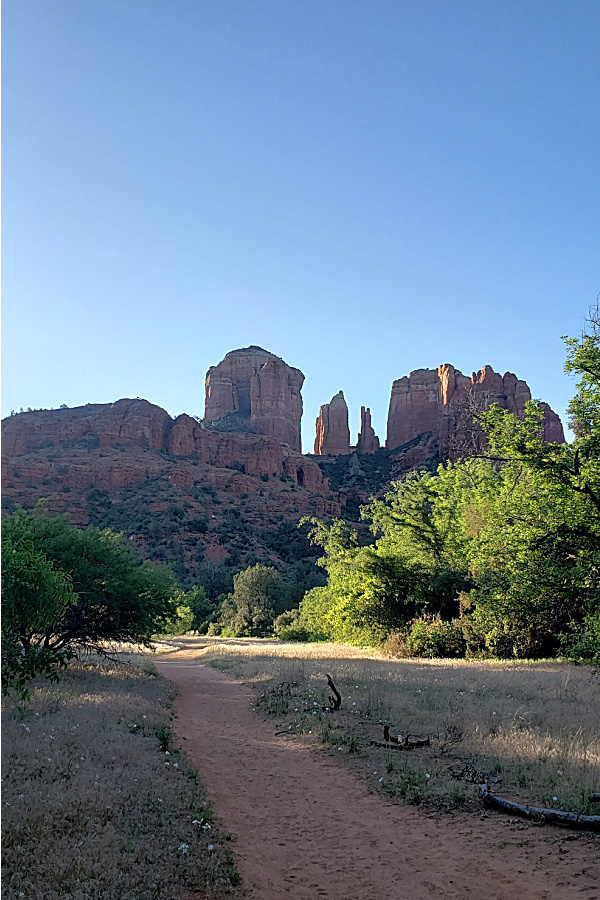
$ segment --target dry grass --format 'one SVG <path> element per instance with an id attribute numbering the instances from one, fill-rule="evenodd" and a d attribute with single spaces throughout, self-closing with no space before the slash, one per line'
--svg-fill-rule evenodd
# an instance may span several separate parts
<path id="1" fill-rule="evenodd" d="M 590 669 L 551 662 L 488 662 L 409 660 L 391 661 L 374 652 L 333 644 L 279 644 L 269 641 L 183 639 L 178 643 L 195 648 L 215 665 L 256 685 L 258 710 L 278 718 L 287 730 L 330 745 L 335 756 L 352 760 L 370 780 L 393 797 L 445 808 L 471 803 L 481 810 L 476 800 L 479 781 L 487 780 L 498 793 L 528 802 L 585 813 L 598 813 L 588 800 L 589 793 L 600 790 L 600 682 Z M 369 740 L 383 740 L 383 723 L 391 724 L 391 731 L 431 736 L 431 746 L 409 752 L 373 747 Z M 320 710 L 330 693 L 323 674 L 330 672 L 342 695 L 342 711 L 332 714 Z M 274 690 L 283 682 L 293 683 L 282 694 Z"/>
<path id="2" fill-rule="evenodd" d="M 230 893 L 238 879 L 227 844 L 227 835 L 217 833 L 211 826 L 211 812 L 195 773 L 173 743 L 170 725 L 171 686 L 150 670 L 120 665 L 74 664 L 58 685 L 40 684 L 34 692 L 30 706 L 21 716 L 15 709 L 4 712 L 2 751 L 3 898 L 34 900 L 114 900 L 181 897 L 184 888 L 198 891 L 197 898 L 218 898 Z"/>

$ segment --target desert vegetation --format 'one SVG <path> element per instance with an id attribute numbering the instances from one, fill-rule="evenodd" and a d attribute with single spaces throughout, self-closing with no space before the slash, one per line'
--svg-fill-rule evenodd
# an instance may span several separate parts
<path id="1" fill-rule="evenodd" d="M 372 785 L 394 798 L 439 809 L 471 806 L 479 812 L 478 789 L 483 781 L 502 794 L 523 802 L 594 815 L 598 807 L 588 799 L 600 786 L 600 720 L 598 677 L 588 668 L 550 661 L 537 662 L 389 659 L 378 651 L 332 643 L 288 644 L 251 640 L 224 641 L 179 639 L 188 648 L 194 647 L 216 666 L 254 685 L 257 711 L 276 720 L 281 729 L 318 745 L 325 744 L 336 757 L 355 766 Z M 383 741 L 384 725 L 390 726 L 390 734 L 429 739 L 429 745 L 404 751 Z M 330 713 L 327 675 L 331 676 L 342 697 L 341 710 Z"/>
<path id="2" fill-rule="evenodd" d="M 196 775 L 176 743 L 171 728 L 171 687 L 147 665 L 143 667 L 88 660 L 72 663 L 58 685 L 39 680 L 32 688 L 29 706 L 19 712 L 7 704 L 4 716 L 2 748 L 2 784 L 3 895 L 9 900 L 25 897 L 35 900 L 112 900 L 116 897 L 144 898 L 158 897 L 180 899 L 185 888 L 213 898 L 234 894 L 238 878 L 232 859 L 228 835 L 212 826 L 212 812 Z"/>

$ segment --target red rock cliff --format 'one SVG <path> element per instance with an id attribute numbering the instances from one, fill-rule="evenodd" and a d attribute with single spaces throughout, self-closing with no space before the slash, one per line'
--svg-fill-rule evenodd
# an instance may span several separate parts
<path id="1" fill-rule="evenodd" d="M 229 352 L 217 366 L 210 368 L 206 376 L 205 389 L 205 420 L 216 421 L 234 413 L 255 432 L 276 438 L 280 442 L 287 443 L 294 450 L 301 452 L 300 426 L 302 413 L 301 389 L 305 375 L 299 370 L 289 366 L 280 358 L 259 347 L 253 346 Z"/>
<path id="2" fill-rule="evenodd" d="M 361 428 L 358 436 L 357 449 L 358 453 L 373 453 L 379 449 L 380 445 L 379 438 L 376 436 L 371 424 L 371 416 L 370 409 L 363 406 L 361 408 Z"/>
<path id="3" fill-rule="evenodd" d="M 165 410 L 144 400 L 123 399 L 111 404 L 97 404 L 69 409 L 33 411 L 6 418 L 2 423 L 2 453 L 5 463 L 50 448 L 91 451 L 112 448 L 163 451 L 174 456 L 190 456 L 217 468 L 241 467 L 249 475 L 285 475 L 311 491 L 327 492 L 328 488 L 316 463 L 277 439 L 260 434 L 213 431 L 203 427 L 193 418 L 184 414 L 173 420 Z M 109 455 L 94 461 L 96 485 L 116 486 L 137 481 L 136 463 L 128 464 L 126 456 L 116 464 Z M 140 471 L 140 477 L 147 477 L 145 472 Z"/>
<path id="4" fill-rule="evenodd" d="M 531 400 L 531 393 L 526 383 L 510 372 L 502 376 L 487 365 L 469 378 L 449 364 L 445 364 L 434 370 L 419 369 L 393 383 L 389 408 L 386 447 L 390 449 L 401 445 L 426 432 L 431 432 L 437 441 L 441 455 L 453 458 L 462 454 L 470 442 L 480 443 L 481 437 L 473 425 L 473 412 L 489 408 L 494 403 L 522 417 L 526 402 Z M 545 417 L 544 438 L 549 441 L 564 442 L 564 435 L 560 418 L 544 403 Z"/>
<path id="5" fill-rule="evenodd" d="M 332 399 L 329 404 L 322 405 L 316 423 L 316 433 L 314 451 L 315 455 L 335 455 L 348 454 L 350 450 L 350 434 L 348 420 L 348 410 L 343 391 L 339 391 Z"/>

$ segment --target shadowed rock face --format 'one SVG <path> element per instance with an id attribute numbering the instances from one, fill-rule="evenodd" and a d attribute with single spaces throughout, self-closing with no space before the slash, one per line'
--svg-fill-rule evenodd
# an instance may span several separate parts
<path id="1" fill-rule="evenodd" d="M 314 449 L 315 455 L 341 455 L 350 453 L 350 434 L 348 420 L 348 410 L 343 391 L 339 391 L 332 399 L 329 404 L 325 404 L 320 407 L 319 415 L 316 420 L 316 435 Z"/>
<path id="2" fill-rule="evenodd" d="M 380 446 L 379 438 L 377 437 L 371 424 L 371 416 L 370 409 L 363 406 L 361 408 L 361 428 L 358 436 L 357 449 L 358 453 L 366 453 L 368 454 L 376 452 Z"/>
<path id="3" fill-rule="evenodd" d="M 299 452 L 301 448 L 300 426 L 302 413 L 301 389 L 305 378 L 301 371 L 288 365 L 280 358 L 257 346 L 252 346 L 227 353 L 224 359 L 216 366 L 210 368 L 206 376 L 205 389 L 205 420 L 216 421 L 233 414 L 252 431 L 272 437 Z"/>
<path id="4" fill-rule="evenodd" d="M 438 442 L 441 455 L 455 458 L 467 450 L 482 445 L 483 435 L 473 426 L 473 413 L 483 411 L 495 403 L 520 417 L 524 415 L 525 403 L 532 399 L 528 385 L 510 372 L 502 376 L 487 366 L 468 377 L 447 363 L 433 370 L 419 369 L 400 379 L 393 382 L 389 408 L 386 447 L 391 450 L 429 431 Z M 545 417 L 544 436 L 548 442 L 564 442 L 564 435 L 560 419 L 547 405 L 543 404 Z"/>

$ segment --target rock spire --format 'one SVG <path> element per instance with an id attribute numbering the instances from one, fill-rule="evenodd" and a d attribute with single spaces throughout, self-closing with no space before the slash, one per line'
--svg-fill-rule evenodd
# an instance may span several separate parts
<path id="1" fill-rule="evenodd" d="M 316 421 L 316 433 L 314 451 L 315 455 L 338 455 L 350 453 L 350 434 L 348 420 L 348 408 L 344 396 L 343 391 L 339 391 L 328 404 L 322 405 Z"/>
<path id="2" fill-rule="evenodd" d="M 360 432 L 358 436 L 357 449 L 358 453 L 364 453 L 368 454 L 373 453 L 379 449 L 380 445 L 379 438 L 376 436 L 371 424 L 371 413 L 369 408 L 361 407 L 361 425 Z"/>

